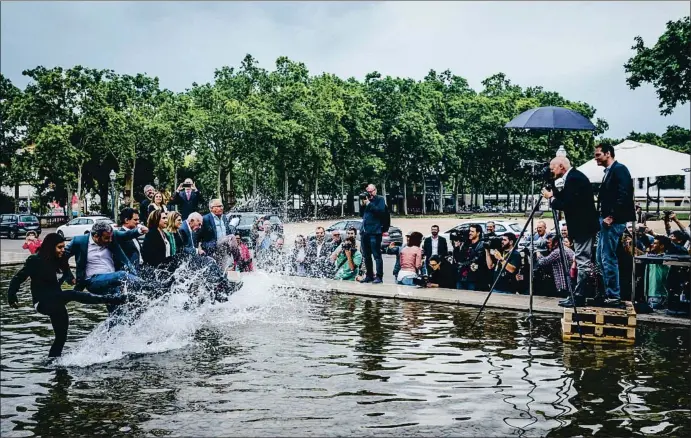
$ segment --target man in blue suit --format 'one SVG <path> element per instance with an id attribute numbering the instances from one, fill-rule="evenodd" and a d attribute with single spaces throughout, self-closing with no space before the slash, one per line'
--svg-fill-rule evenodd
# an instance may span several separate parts
<path id="1" fill-rule="evenodd" d="M 187 219 L 183 221 L 182 225 L 179 231 L 181 235 L 183 244 L 183 251 L 187 254 L 196 254 L 203 255 L 206 253 L 200 248 L 198 248 L 198 242 L 197 233 L 203 222 L 203 217 L 198 212 L 191 212 Z"/>
<path id="2" fill-rule="evenodd" d="M 217 249 L 218 245 L 228 240 L 228 236 L 234 236 L 235 231 L 235 227 L 230 226 L 228 219 L 223 213 L 223 205 L 221 199 L 213 199 L 209 201 L 210 212 L 203 217 L 201 230 L 199 237 L 202 249 L 210 256 L 213 256 Z"/>
<path id="3" fill-rule="evenodd" d="M 140 278 L 133 274 L 136 270 L 122 249 L 118 237 L 114 235 L 112 226 L 105 222 L 98 222 L 93 225 L 90 235 L 76 236 L 66 248 L 66 255 L 68 259 L 74 256 L 76 260 L 76 281 L 75 290 L 81 290 L 86 289 L 93 293 L 101 295 L 120 293 L 120 286 L 126 283 L 138 290 L 141 286 L 142 282 Z M 135 229 L 124 233 L 122 240 L 130 240 L 139 236 L 139 231 Z M 113 307 L 109 307 L 108 311 L 112 313 Z"/>
<path id="4" fill-rule="evenodd" d="M 373 184 L 369 184 L 366 189 L 368 196 L 360 201 L 360 215 L 363 219 L 361 227 L 361 249 L 362 255 L 365 260 L 366 270 L 366 276 L 361 281 L 361 283 L 373 282 L 374 284 L 382 283 L 383 271 L 383 261 L 381 253 L 381 243 L 383 236 L 383 232 L 388 231 L 383 229 L 382 219 L 386 212 L 387 206 L 383 197 L 377 195 L 377 189 Z M 373 267 L 372 257 L 376 265 Z M 376 266 L 376 277 L 374 269 Z"/>
<path id="5" fill-rule="evenodd" d="M 170 205 L 177 205 L 183 220 L 186 220 L 192 212 L 198 211 L 199 205 L 202 201 L 201 195 L 191 178 L 187 178 L 184 182 L 179 185 L 175 193 L 170 201 Z"/>

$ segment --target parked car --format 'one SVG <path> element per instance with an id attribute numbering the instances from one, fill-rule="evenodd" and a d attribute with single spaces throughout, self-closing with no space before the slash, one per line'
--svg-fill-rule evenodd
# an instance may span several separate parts
<path id="1" fill-rule="evenodd" d="M 277 214 L 273 213 L 249 212 L 229 212 L 227 215 L 229 221 L 235 218 L 239 219 L 236 229 L 239 233 L 244 241 L 251 247 L 253 244 L 250 237 L 253 225 L 259 217 L 268 217 L 271 224 L 277 226 L 280 234 L 283 234 L 284 230 L 283 222 Z"/>
<path id="2" fill-rule="evenodd" d="M 114 222 L 109 218 L 105 216 L 86 216 L 73 219 L 66 224 L 59 227 L 58 226 L 57 233 L 62 236 L 67 240 L 70 240 L 74 237 L 81 235 L 90 233 L 91 229 L 96 222 L 106 222 L 114 226 Z"/>
<path id="3" fill-rule="evenodd" d="M 360 235 L 360 230 L 362 222 L 362 219 L 350 219 L 337 222 L 324 229 L 326 241 L 332 240 L 332 232 L 337 229 L 341 232 L 342 238 L 345 238 L 346 230 L 352 227 L 358 230 L 357 236 L 359 241 Z M 397 246 L 401 246 L 403 243 L 403 234 L 401 229 L 397 227 L 391 226 L 387 232 L 383 233 L 381 246 L 384 248 L 388 247 L 392 242 Z M 313 231 L 312 233 L 307 236 L 308 240 L 312 240 L 316 237 Z"/>
<path id="4" fill-rule="evenodd" d="M 21 235 L 25 235 L 29 231 L 35 231 L 38 237 L 41 233 L 40 221 L 36 216 L 24 214 L 4 214 L 0 216 L 0 235 L 5 235 L 11 239 L 16 239 Z"/>

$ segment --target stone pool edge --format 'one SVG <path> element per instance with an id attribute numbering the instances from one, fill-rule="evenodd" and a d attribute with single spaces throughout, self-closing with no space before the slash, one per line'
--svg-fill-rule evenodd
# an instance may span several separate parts
<path id="1" fill-rule="evenodd" d="M 419 288 L 385 283 L 376 285 L 370 284 L 362 284 L 350 281 L 344 281 L 287 276 L 283 275 L 281 277 L 286 286 L 314 292 L 321 292 L 336 293 L 374 298 L 384 298 L 458 305 L 480 308 L 486 296 L 486 292 L 439 288 Z M 524 295 L 514 295 L 492 294 L 487 304 L 486 308 L 528 312 L 529 297 Z M 637 314 L 637 321 L 649 323 L 682 326 L 691 326 L 691 319 L 674 317 L 662 314 Z M 560 298 L 533 296 L 533 312 L 540 313 L 563 315 L 563 308 L 557 306 Z"/>

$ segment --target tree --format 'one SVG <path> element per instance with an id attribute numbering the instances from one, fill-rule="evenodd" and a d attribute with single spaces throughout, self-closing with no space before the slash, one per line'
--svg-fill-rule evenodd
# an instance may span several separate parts
<path id="1" fill-rule="evenodd" d="M 631 89 L 635 89 L 647 82 L 653 85 L 660 101 L 659 106 L 661 115 L 670 115 L 677 106 L 688 102 L 691 95 L 691 50 L 691 25 L 690 18 L 688 16 L 676 21 L 669 21 L 666 26 L 666 30 L 652 48 L 646 47 L 642 38 L 638 36 L 634 38 L 636 44 L 631 48 L 637 52 L 624 66 L 626 73 L 631 75 L 625 80 Z"/>

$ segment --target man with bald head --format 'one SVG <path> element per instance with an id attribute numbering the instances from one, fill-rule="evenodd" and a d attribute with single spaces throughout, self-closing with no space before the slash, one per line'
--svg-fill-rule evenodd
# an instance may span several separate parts
<path id="1" fill-rule="evenodd" d="M 545 198 L 551 201 L 551 207 L 564 212 L 568 230 L 568 234 L 573 244 L 578 274 L 577 281 L 574 289 L 575 303 L 571 301 L 570 296 L 559 304 L 564 307 L 581 306 L 585 304 L 587 279 L 592 269 L 592 252 L 596 234 L 599 230 L 598 214 L 595 207 L 594 195 L 591 184 L 587 177 L 580 171 L 571 167 L 570 161 L 565 157 L 556 157 L 550 163 L 550 169 L 555 179 L 563 178 L 564 182 L 563 189 L 554 192 L 543 188 L 542 193 Z"/>
<path id="2" fill-rule="evenodd" d="M 383 272 L 383 262 L 381 250 L 381 245 L 383 233 L 389 230 L 383 230 L 384 217 L 386 213 L 386 205 L 385 200 L 382 196 L 378 196 L 376 187 L 371 183 L 366 188 L 367 196 L 360 201 L 360 215 L 363 219 L 361 227 L 361 251 L 362 255 L 365 259 L 366 271 L 366 276 L 360 281 L 363 283 L 371 282 L 376 284 L 382 282 Z M 376 277 L 375 275 L 372 259 L 373 257 L 376 265 Z"/>

